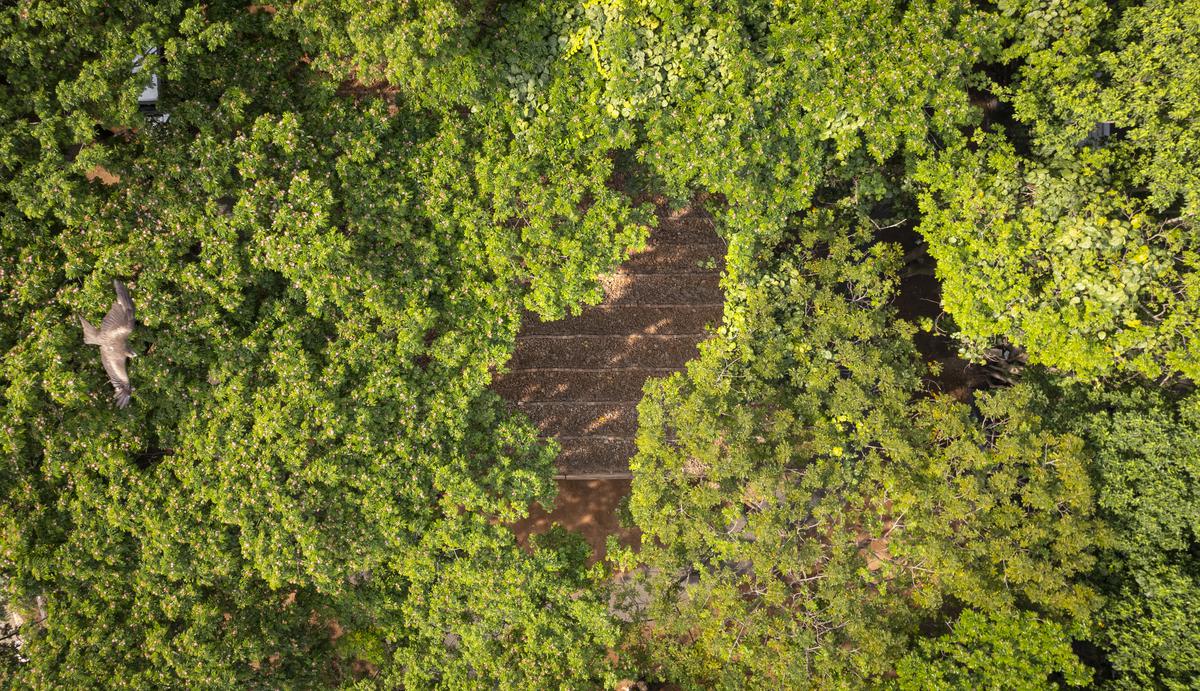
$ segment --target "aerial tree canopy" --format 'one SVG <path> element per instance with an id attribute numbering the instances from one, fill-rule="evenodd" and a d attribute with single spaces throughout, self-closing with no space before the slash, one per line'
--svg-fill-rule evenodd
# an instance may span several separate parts
<path id="1" fill-rule="evenodd" d="M 1200 399 L 1194 394 L 1136 385 L 1100 389 L 1070 385 L 1043 376 L 1032 383 L 1046 391 L 1046 400 L 1054 402 L 1052 416 L 1055 426 L 1083 437 L 1091 451 L 1099 511 L 1113 538 L 1101 555 L 1092 583 L 1106 598 L 1094 635 L 1112 669 L 1112 682 L 1119 688 L 1185 688 L 1200 675 L 1200 620 L 1196 606 L 1200 599 L 1200 521 Z"/>
<path id="2" fill-rule="evenodd" d="M 602 1 L 373 3 L 364 0 L 19 2 L 0 12 L 0 604 L 26 619 L 15 635 L 0 621 L 0 682 L 26 687 L 300 687 L 587 688 L 633 677 L 688 687 L 1188 687 L 1200 680 L 1199 409 L 1193 385 L 1200 373 L 1200 173 L 1200 3 L 1196 0 L 1000 0 L 856 0 L 840 3 Z M 510 359 L 523 316 L 557 319 L 602 299 L 601 277 L 647 241 L 652 199 L 705 207 L 726 243 L 724 316 L 687 370 L 646 384 L 627 515 L 643 544 L 596 565 L 578 536 L 555 529 L 522 547 L 507 525 L 554 499 L 554 446 L 487 388 Z M 132 406 L 117 410 L 94 349 L 83 343 L 78 317 L 96 321 L 111 302 L 114 277 L 127 283 L 137 308 Z M 944 366 L 971 373 L 996 352 L 1019 353 L 1000 379 L 977 378 L 943 395 Z M 901 318 L 901 306 L 928 301 L 946 312 L 921 323 Z M 138 104 L 152 74 L 160 80 L 157 104 Z"/>
<path id="3" fill-rule="evenodd" d="M 1013 116 L 979 135 L 970 149 L 952 148 L 927 163 L 916 179 L 923 184 L 921 231 L 938 263 L 945 307 L 967 343 L 976 349 L 999 337 L 1028 350 L 1030 359 L 1087 379 L 1134 374 L 1154 379 L 1197 378 L 1200 354 L 1197 214 L 1200 210 L 1200 180 L 1192 162 L 1200 152 L 1200 75 L 1193 59 L 1200 50 L 1200 4 L 1192 1 L 1109 4 L 1086 0 L 1064 3 L 1002 2 L 1000 25 L 1006 42 L 995 69 L 1004 75 L 986 86 Z"/>
<path id="4" fill-rule="evenodd" d="M 955 622 L 952 633 L 920 643 L 919 650 L 909 654 L 897 666 L 896 686 L 903 690 L 938 690 L 990 688 L 1021 689 L 1055 688 L 1052 679 L 1059 678 L 1064 686 L 1078 687 L 1087 685 L 1091 678 L 1090 671 L 1075 656 L 1070 645 L 1070 638 L 1060 626 L 1039 619 L 1026 612 L 1014 614 L 985 616 L 973 610 L 965 610 Z"/>
<path id="5" fill-rule="evenodd" d="M 976 151 L 956 150 L 929 161 L 917 178 L 928 184 L 922 196 L 920 228 L 938 262 L 944 305 L 968 346 L 978 351 L 1000 338 L 1028 349 L 1032 360 L 1086 378 L 1131 374 L 1157 379 L 1200 376 L 1200 259 L 1193 222 L 1182 217 L 1164 218 L 1131 190 L 1132 181 L 1120 172 L 1120 155 L 1110 148 L 1084 149 L 1043 163 L 1017 155 L 1010 144 L 994 135 L 983 135 Z"/>
<path id="6" fill-rule="evenodd" d="M 23 679 L 37 685 L 216 685 L 332 682 L 351 671 L 329 661 L 358 654 L 349 643 L 333 651 L 339 620 L 355 621 L 377 645 L 376 665 L 447 685 L 467 673 L 495 679 L 593 677 L 613 632 L 600 597 L 569 541 L 526 554 L 503 523 L 523 516 L 531 503 L 552 500 L 552 454 L 527 421 L 511 416 L 486 386 L 508 357 L 525 306 L 553 316 L 599 296 L 597 276 L 640 242 L 645 231 L 626 198 L 604 186 L 612 167 L 601 146 L 566 152 L 514 142 L 504 103 L 486 103 L 477 117 L 375 93 L 346 93 L 338 79 L 306 61 L 288 23 L 238 4 L 84 7 L 58 12 L 49 4 L 29 3 L 4 10 L 5 121 L 2 190 L 5 200 L 2 336 L 3 560 L 12 602 L 46 598 L 49 620 L 28 637 Z M 114 410 L 95 351 L 83 344 L 76 317 L 106 309 L 114 276 L 126 280 L 138 308 L 131 408 Z M 149 72 L 162 78 L 161 118 L 145 119 L 136 106 Z M 494 596 L 428 601 L 439 592 L 495 589 Z M 561 188 L 529 184 L 553 167 Z M 363 622 L 365 603 L 389 603 Z M 133 59 L 157 46 L 137 74 Z"/>
<path id="7" fill-rule="evenodd" d="M 686 371 L 650 385 L 639 409 L 641 422 L 630 511 L 645 534 L 637 562 L 645 566 L 652 602 L 646 617 L 653 633 L 647 656 L 660 677 L 695 688 L 769 684 L 796 687 L 881 684 L 922 631 L 968 607 L 1002 618 L 1035 611 L 1075 633 L 1086 631 L 1099 600 L 1094 590 L 1079 579 L 1091 567 L 1104 532 L 1097 520 L 1081 439 L 1051 431 L 1033 411 L 1032 392 L 1022 387 L 979 398 L 976 410 L 947 397 L 921 398 L 921 368 L 909 326 L 886 305 L 895 288 L 897 247 L 870 243 L 870 228 L 857 228 L 816 213 L 797 228 L 797 245 L 747 291 L 745 301 L 726 305 L 738 313 Z M 1066 659 L 1074 672 L 1080 665 L 1055 636 L 1048 637 L 1044 654 Z"/>

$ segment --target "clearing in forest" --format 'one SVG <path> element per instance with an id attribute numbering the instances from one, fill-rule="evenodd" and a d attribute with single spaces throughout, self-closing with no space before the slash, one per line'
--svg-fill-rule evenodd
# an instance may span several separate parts
<path id="1" fill-rule="evenodd" d="M 659 205 L 659 226 L 651 232 L 647 249 L 632 256 L 604 280 L 606 298 L 601 304 L 585 308 L 579 316 L 552 322 L 541 322 L 535 315 L 526 314 L 507 373 L 496 381 L 494 389 L 533 420 L 544 436 L 556 438 L 562 450 L 558 459 L 559 498 L 551 515 L 536 508 L 530 518 L 514 527 L 518 533 L 539 532 L 553 521 L 582 532 L 594 546 L 602 547 L 605 535 L 618 532 L 614 513 L 618 500 L 629 492 L 629 460 L 635 452 L 636 410 L 646 379 L 680 370 L 698 354 L 697 344 L 706 338 L 705 325 L 719 325 L 724 301 L 719 282 L 725 249 L 708 214 L 693 206 L 672 212 Z"/>
<path id="2" fill-rule="evenodd" d="M 629 478 L 628 460 L 633 455 L 637 408 L 645 379 L 679 370 L 697 354 L 697 344 L 706 338 L 705 325 L 720 324 L 723 296 L 718 283 L 725 247 L 715 232 L 710 218 L 698 209 L 688 208 L 671 213 L 660 211 L 659 227 L 651 233 L 647 250 L 634 255 L 604 279 L 606 297 L 602 304 L 585 308 L 579 316 L 545 323 L 532 314 L 526 314 L 507 373 L 498 379 L 494 388 L 533 420 L 544 436 L 554 437 L 561 446 L 557 477 L 564 479 Z"/>

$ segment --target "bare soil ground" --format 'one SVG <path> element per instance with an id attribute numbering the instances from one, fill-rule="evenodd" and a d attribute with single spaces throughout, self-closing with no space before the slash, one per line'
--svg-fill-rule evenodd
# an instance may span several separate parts
<path id="1" fill-rule="evenodd" d="M 602 304 L 587 308 L 577 317 L 543 323 L 533 314 L 526 314 L 508 373 L 497 379 L 492 388 L 531 418 L 544 436 L 556 438 L 562 449 L 558 459 L 558 495 L 554 509 L 548 513 L 535 505 L 528 518 L 511 526 L 522 543 L 556 523 L 582 534 L 593 548 L 593 559 L 603 558 L 607 536 L 614 535 L 624 544 L 637 545 L 640 532 L 619 526 L 618 505 L 630 492 L 628 461 L 636 451 L 637 408 L 646 378 L 668 376 L 697 355 L 697 344 L 706 337 L 705 326 L 720 324 L 724 299 L 718 283 L 725 250 L 707 214 L 690 208 L 674 211 L 659 206 L 659 227 L 652 232 L 646 250 L 633 255 L 613 274 L 603 279 L 607 297 Z"/>
<path id="2" fill-rule="evenodd" d="M 529 517 L 511 526 L 522 544 L 527 546 L 530 535 L 545 532 L 555 523 L 582 535 L 592 547 L 594 561 L 602 558 L 605 553 L 606 540 L 609 535 L 615 535 L 622 545 L 638 545 L 641 533 L 635 528 L 622 528 L 618 519 L 618 507 L 621 501 L 630 491 L 630 480 L 620 479 L 598 479 L 594 480 L 558 480 L 559 493 L 553 511 L 547 512 L 535 505 Z"/>
<path id="3" fill-rule="evenodd" d="M 497 379 L 493 388 L 534 421 L 544 436 L 556 438 L 561 447 L 558 478 L 566 480 L 629 479 L 628 461 L 635 451 L 636 409 L 646 378 L 665 376 L 680 369 L 697 354 L 697 344 L 706 337 L 705 326 L 720 324 L 723 299 L 719 279 L 725 248 L 706 213 L 693 208 L 672 211 L 660 206 L 658 227 L 651 233 L 646 250 L 632 255 L 616 272 L 601 279 L 607 296 L 602 304 L 587 308 L 577 317 L 545 323 L 532 314 L 526 314 L 507 373 Z"/>

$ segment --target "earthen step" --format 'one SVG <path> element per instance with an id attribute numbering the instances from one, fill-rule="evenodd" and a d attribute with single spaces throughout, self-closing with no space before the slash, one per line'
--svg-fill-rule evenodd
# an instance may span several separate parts
<path id="1" fill-rule="evenodd" d="M 543 370 L 528 370 L 508 373 L 498 378 L 492 388 L 505 399 L 522 403 L 556 401 L 611 402 L 640 401 L 645 380 L 650 377 L 666 377 L 678 368 L 625 368 L 621 369 Z"/>
<path id="2" fill-rule="evenodd" d="M 558 471 L 555 478 L 569 479 L 602 478 L 630 478 L 629 461 L 636 451 L 636 444 L 632 438 L 611 438 L 601 439 L 579 438 L 559 439 L 560 450 L 557 463 Z"/>
<path id="3" fill-rule="evenodd" d="M 697 344 L 705 339 L 706 335 L 629 335 L 605 336 L 563 335 L 559 336 L 518 336 L 515 349 L 508 366 L 512 372 L 528 369 L 566 367 L 579 368 L 610 368 L 614 367 L 663 368 L 681 367 L 689 360 L 697 356 Z"/>
<path id="4" fill-rule="evenodd" d="M 685 211 L 677 211 L 668 213 L 659 217 L 659 226 L 651 231 L 650 238 L 651 242 L 691 243 L 702 244 L 720 240 L 713 219 L 700 209 L 692 208 Z"/>
<path id="5" fill-rule="evenodd" d="M 519 404 L 520 410 L 527 414 L 542 433 L 569 436 L 584 436 L 588 435 L 633 437 L 637 431 L 636 401 L 595 403 L 589 402 L 566 401 Z"/>
<path id="6" fill-rule="evenodd" d="M 532 313 L 525 313 L 520 334 L 525 335 L 605 335 L 628 334 L 691 335 L 703 333 L 706 325 L 719 326 L 723 308 L 719 305 L 662 307 L 638 305 L 607 306 L 586 307 L 580 316 L 549 322 L 542 322 Z"/>
<path id="7" fill-rule="evenodd" d="M 631 256 L 621 265 L 624 270 L 631 272 L 654 273 L 664 274 L 684 272 L 711 271 L 719 272 L 723 267 L 723 260 L 726 253 L 726 246 L 719 242 L 687 243 L 672 243 L 652 239 L 647 249 Z"/>
<path id="8" fill-rule="evenodd" d="M 688 274 L 647 274 L 619 272 L 602 278 L 606 295 L 605 304 L 614 305 L 715 305 L 723 303 L 723 294 L 719 286 L 720 276 L 714 272 L 700 272 Z"/>

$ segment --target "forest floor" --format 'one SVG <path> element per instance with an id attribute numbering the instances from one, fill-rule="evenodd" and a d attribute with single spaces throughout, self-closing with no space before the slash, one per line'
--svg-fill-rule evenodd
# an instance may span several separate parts
<path id="1" fill-rule="evenodd" d="M 914 337 L 915 346 L 926 363 L 936 364 L 940 370 L 937 375 L 926 377 L 927 390 L 931 393 L 944 393 L 964 402 L 969 400 L 973 392 L 984 384 L 987 378 L 984 369 L 959 357 L 956 342 L 946 334 L 918 331 Z M 898 292 L 892 303 L 901 318 L 917 325 L 923 317 L 937 321 L 943 316 L 940 285 L 934 275 L 935 263 L 932 257 L 926 256 L 904 269 Z M 912 252 L 923 244 L 919 234 L 910 228 L 894 228 L 880 234 L 878 240 L 900 244 L 903 251 Z"/>
<path id="2" fill-rule="evenodd" d="M 658 204 L 659 226 L 651 232 L 646 250 L 632 255 L 616 272 L 603 278 L 606 297 L 601 304 L 585 308 L 579 316 L 552 322 L 541 322 L 535 315 L 526 314 L 507 373 L 497 379 L 494 389 L 533 420 L 544 436 L 555 438 L 561 448 L 558 463 L 559 496 L 551 513 L 534 506 L 530 517 L 512 526 L 522 542 L 557 523 L 583 534 L 599 558 L 608 535 L 616 534 L 625 544 L 637 544 L 637 532 L 620 527 L 616 510 L 630 488 L 628 461 L 634 455 L 638 405 L 645 380 L 679 371 L 698 354 L 697 344 L 706 338 L 705 325 L 720 325 L 724 299 L 719 284 L 725 248 L 708 215 L 693 206 L 674 211 Z"/>

